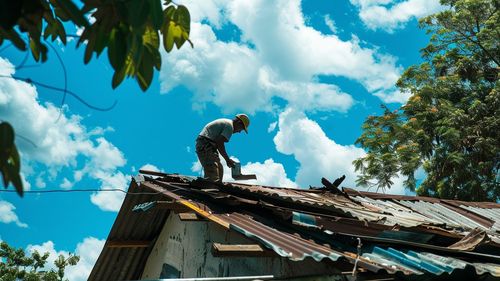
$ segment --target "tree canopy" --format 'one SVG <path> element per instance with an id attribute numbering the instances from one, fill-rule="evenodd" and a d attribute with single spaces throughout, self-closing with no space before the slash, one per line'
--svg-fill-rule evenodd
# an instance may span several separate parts
<path id="1" fill-rule="evenodd" d="M 84 63 L 90 62 L 95 52 L 97 58 L 106 48 L 109 61 L 114 70 L 112 81 L 112 88 L 118 87 L 126 76 L 135 78 L 142 90 L 147 90 L 152 81 L 154 70 L 159 70 L 161 66 L 160 43 L 160 33 L 163 40 L 163 49 L 170 52 L 175 45 L 178 49 L 187 41 L 193 46 L 189 39 L 190 27 L 190 14 L 185 6 L 176 4 L 169 0 L 130 0 L 82 0 L 82 5 L 78 6 L 71 0 L 17 0 L 15 1 L 0 1 L 0 46 L 8 41 L 21 51 L 30 51 L 35 61 L 46 62 L 48 55 L 47 42 L 58 40 L 65 45 L 71 35 L 66 33 L 66 28 L 73 27 L 83 31 L 77 42 L 77 46 L 85 45 Z M 20 174 L 20 159 L 14 139 L 15 135 L 13 127 L 5 120 L 0 120 L 0 170 L 5 188 L 12 182 L 19 195 L 23 196 L 23 185 Z"/>
<path id="2" fill-rule="evenodd" d="M 440 0 L 450 9 L 422 18 L 419 24 L 431 35 L 430 42 L 421 52 L 424 63 L 407 68 L 397 83 L 400 91 L 412 94 L 407 103 L 396 110 L 391 111 L 386 105 L 381 116 L 369 116 L 362 126 L 363 132 L 356 142 L 368 151 L 365 156 L 354 161 L 355 169 L 361 173 L 357 180 L 358 185 L 384 189 L 392 187 L 394 177 L 401 176 L 405 178 L 404 186 L 420 195 L 471 201 L 500 201 L 500 87 L 498 83 L 499 75 L 500 49 L 499 0 Z M 422 182 L 418 184 L 414 174 L 422 168 L 426 175 Z"/>
<path id="3" fill-rule="evenodd" d="M 49 253 L 40 254 L 37 250 L 27 254 L 22 248 L 17 249 L 10 246 L 5 242 L 0 242 L 0 258 L 2 262 L 0 262 L 0 280 L 5 281 L 14 281 L 18 280 L 35 281 L 60 281 L 64 280 L 66 266 L 76 265 L 79 261 L 79 257 L 71 254 L 67 257 L 60 255 L 58 257 L 54 262 L 55 269 L 46 269 L 47 260 L 49 257 Z"/>

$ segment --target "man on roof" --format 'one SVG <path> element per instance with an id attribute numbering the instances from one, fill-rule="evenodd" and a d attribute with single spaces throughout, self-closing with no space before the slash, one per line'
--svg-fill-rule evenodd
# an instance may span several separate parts
<path id="1" fill-rule="evenodd" d="M 225 143 L 229 141 L 233 133 L 238 133 L 244 130 L 247 134 L 247 131 L 250 121 L 246 114 L 237 114 L 232 120 L 224 118 L 217 119 L 207 124 L 201 131 L 196 140 L 196 153 L 204 171 L 204 178 L 214 181 L 218 181 L 221 182 L 223 177 L 223 167 L 219 157 L 219 153 L 225 159 L 227 166 L 231 168 L 235 166 L 235 162 L 229 158 L 225 148 Z"/>

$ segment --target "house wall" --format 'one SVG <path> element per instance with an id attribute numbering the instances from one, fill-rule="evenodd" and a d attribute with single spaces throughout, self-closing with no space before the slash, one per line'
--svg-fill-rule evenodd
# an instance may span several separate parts
<path id="1" fill-rule="evenodd" d="M 141 279 L 175 278 L 216 277 L 271 275 L 276 277 L 301 276 L 324 274 L 333 274 L 338 272 L 332 267 L 332 263 L 322 262 L 316 262 L 310 258 L 296 262 L 280 257 L 212 257 L 211 250 L 213 242 L 228 244 L 255 244 L 244 236 L 233 231 L 229 231 L 213 223 L 206 221 L 181 221 L 178 215 L 171 212 L 162 230 L 148 259 Z M 163 269 L 164 274 L 170 272 L 175 274 L 168 276 L 160 276 Z M 180 275 L 175 276 L 176 270 Z M 336 280 L 331 277 L 327 280 Z"/>

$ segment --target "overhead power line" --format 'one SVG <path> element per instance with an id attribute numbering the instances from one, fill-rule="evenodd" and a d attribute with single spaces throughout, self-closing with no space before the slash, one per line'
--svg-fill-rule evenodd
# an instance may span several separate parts
<path id="1" fill-rule="evenodd" d="M 135 195 L 152 195 L 161 194 L 161 192 L 129 192 L 125 190 L 121 189 L 71 189 L 65 190 L 57 189 L 59 190 L 52 189 L 54 190 L 25 190 L 24 193 L 35 193 L 33 194 L 42 193 L 64 193 L 85 192 L 121 192 L 126 194 Z M 0 189 L 0 192 L 15 193 L 16 193 L 16 190 L 4 189 Z"/>

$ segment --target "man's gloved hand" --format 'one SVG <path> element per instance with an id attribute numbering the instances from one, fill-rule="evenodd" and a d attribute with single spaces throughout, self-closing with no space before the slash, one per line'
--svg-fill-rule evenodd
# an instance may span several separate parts
<path id="1" fill-rule="evenodd" d="M 233 168 L 235 165 L 235 161 L 233 161 L 233 160 L 229 158 L 229 159 L 226 160 L 227 165 L 229 168 Z"/>

